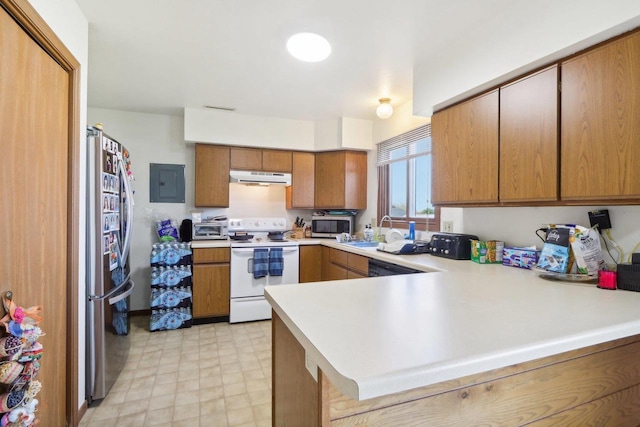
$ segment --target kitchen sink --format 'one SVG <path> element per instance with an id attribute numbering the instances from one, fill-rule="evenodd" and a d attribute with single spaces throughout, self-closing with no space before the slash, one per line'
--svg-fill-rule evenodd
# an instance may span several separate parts
<path id="1" fill-rule="evenodd" d="M 357 241 L 353 242 L 343 242 L 343 244 L 356 247 L 377 247 L 379 243 L 377 242 L 376 242 Z"/>

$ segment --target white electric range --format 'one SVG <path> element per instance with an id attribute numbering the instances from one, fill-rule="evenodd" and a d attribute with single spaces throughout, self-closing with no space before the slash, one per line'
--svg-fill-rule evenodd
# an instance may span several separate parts
<path id="1" fill-rule="evenodd" d="M 229 323 L 271 319 L 271 308 L 264 296 L 264 287 L 270 285 L 280 285 L 298 283 L 299 263 L 299 250 L 297 242 L 286 240 L 287 222 L 285 218 L 245 218 L 241 219 L 230 219 L 228 229 L 231 243 L 230 280 L 230 308 Z"/>

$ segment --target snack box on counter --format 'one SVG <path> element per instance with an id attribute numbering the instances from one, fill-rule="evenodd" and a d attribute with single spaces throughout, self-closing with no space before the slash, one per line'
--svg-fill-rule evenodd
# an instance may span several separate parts
<path id="1" fill-rule="evenodd" d="M 506 266 L 511 266 L 520 268 L 531 269 L 531 267 L 537 263 L 539 255 L 541 251 L 533 248 L 513 247 L 506 247 L 503 249 L 502 264 Z"/>
<path id="2" fill-rule="evenodd" d="M 498 264 L 502 263 L 504 243 L 505 242 L 492 240 L 493 241 L 485 241 L 475 240 L 471 239 L 471 261 L 482 264 Z"/>

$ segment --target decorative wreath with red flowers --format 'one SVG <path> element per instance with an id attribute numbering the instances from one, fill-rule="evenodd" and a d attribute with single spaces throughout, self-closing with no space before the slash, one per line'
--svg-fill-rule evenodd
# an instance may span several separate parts
<path id="1" fill-rule="evenodd" d="M 43 349 L 38 340 L 44 334 L 38 325 L 42 319 L 40 315 L 43 307 L 37 306 L 25 308 L 16 305 L 13 301 L 13 294 L 10 290 L 1 295 L 5 315 L 0 319 L 0 323 L 5 330 L 0 335 L 0 427 L 22 427 L 35 426 L 39 421 L 36 416 L 38 401 L 35 397 L 42 387 L 40 382 L 36 378 L 40 368 L 40 360 Z"/>

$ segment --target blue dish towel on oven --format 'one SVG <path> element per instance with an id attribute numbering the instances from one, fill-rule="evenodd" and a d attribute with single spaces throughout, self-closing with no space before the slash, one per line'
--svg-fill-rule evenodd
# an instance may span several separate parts
<path id="1" fill-rule="evenodd" d="M 273 276 L 282 276 L 284 267 L 283 251 L 282 248 L 271 248 L 269 254 L 269 274 Z"/>
<path id="2" fill-rule="evenodd" d="M 256 279 L 267 276 L 269 273 L 269 250 L 265 248 L 255 248 L 253 252 L 253 274 Z"/>

